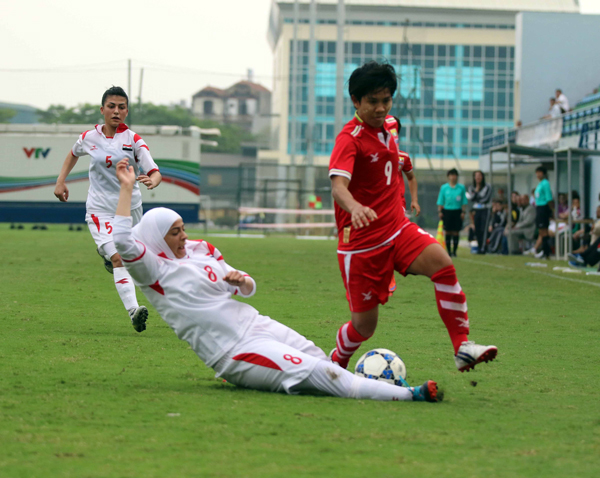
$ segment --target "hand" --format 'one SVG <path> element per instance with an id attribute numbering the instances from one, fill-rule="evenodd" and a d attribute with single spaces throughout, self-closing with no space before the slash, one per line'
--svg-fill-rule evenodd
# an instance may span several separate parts
<path id="1" fill-rule="evenodd" d="M 150 177 L 146 175 L 141 175 L 137 177 L 137 181 L 138 181 L 147 186 L 147 189 L 150 190 L 154 189 L 156 187 Z"/>
<path id="2" fill-rule="evenodd" d="M 116 175 L 120 182 L 122 186 L 129 186 L 133 187 L 135 183 L 135 173 L 133 167 L 129 165 L 129 161 L 126 157 L 117 163 L 116 170 Z"/>
<path id="3" fill-rule="evenodd" d="M 58 181 L 55 188 L 54 195 L 62 202 L 67 202 L 69 195 L 69 191 L 65 183 L 58 183 Z"/>
<path id="4" fill-rule="evenodd" d="M 372 222 L 378 218 L 376 212 L 368 207 L 358 204 L 350 210 L 351 216 L 352 225 L 355 229 L 359 229 L 363 227 L 369 226 L 371 222 Z"/>
<path id="5" fill-rule="evenodd" d="M 465 214 L 463 211 L 461 214 L 461 221 L 464 221 L 465 215 Z"/>
<path id="6" fill-rule="evenodd" d="M 439 215 L 439 219 L 442 220 L 443 220 L 444 215 L 443 214 L 440 210 Z"/>
<path id="7" fill-rule="evenodd" d="M 419 216 L 421 210 L 419 205 L 417 201 L 411 201 L 411 210 L 414 212 L 415 216 Z"/>
<path id="8" fill-rule="evenodd" d="M 224 281 L 233 286 L 240 287 L 241 287 L 246 283 L 246 279 L 245 276 L 238 271 L 231 271 L 224 277 Z"/>

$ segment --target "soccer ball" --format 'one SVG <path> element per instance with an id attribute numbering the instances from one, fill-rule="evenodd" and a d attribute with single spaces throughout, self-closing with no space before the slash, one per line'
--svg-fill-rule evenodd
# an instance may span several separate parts
<path id="1" fill-rule="evenodd" d="M 366 352 L 358 361 L 355 368 L 355 374 L 362 377 L 387 382 L 391 384 L 397 385 L 401 382 L 400 378 L 405 380 L 407 375 L 406 366 L 400 357 L 392 351 L 380 348 Z"/>

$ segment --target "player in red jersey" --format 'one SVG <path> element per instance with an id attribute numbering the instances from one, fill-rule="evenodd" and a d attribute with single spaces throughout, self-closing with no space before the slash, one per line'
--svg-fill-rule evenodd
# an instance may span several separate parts
<path id="1" fill-rule="evenodd" d="M 420 207 L 418 201 L 418 186 L 416 177 L 413 171 L 413 166 L 410 157 L 408 153 L 399 149 L 400 132 L 402 127 L 400 119 L 394 116 L 390 118 L 386 118 L 386 123 L 392 123 L 392 128 L 390 132 L 395 140 L 398 149 L 399 157 L 399 170 L 403 172 L 408 181 L 409 190 L 411 195 L 411 211 L 416 216 L 420 216 Z M 402 198 L 402 206 L 406 212 L 405 184 L 401 175 L 400 179 L 400 183 Z M 396 282 L 393 274 L 389 287 L 389 294 L 390 296 L 396 291 Z M 393 121 L 395 121 L 397 125 L 397 130 L 393 126 Z"/>
<path id="2" fill-rule="evenodd" d="M 378 319 L 378 306 L 388 301 L 388 286 L 395 270 L 404 275 L 425 275 L 434 282 L 438 311 L 449 333 L 455 351 L 455 364 L 460 371 L 471 370 L 476 364 L 494 359 L 497 353 L 496 346 L 482 346 L 468 340 L 469 326 L 466 298 L 458 282 L 455 269 L 449 256 L 435 239 L 406 218 L 402 202 L 403 194 L 399 169 L 399 151 L 390 131 L 396 122 L 389 114 L 397 84 L 395 70 L 391 65 L 370 62 L 355 70 L 349 79 L 349 92 L 356 110 L 355 117 L 346 125 L 338 136 L 331 157 L 329 171 L 335 203 L 335 215 L 339 235 L 338 260 L 351 312 L 351 320 L 340 328 L 337 335 L 337 346 L 331 356 L 332 360 L 346 368 L 352 355 L 375 331 Z"/>

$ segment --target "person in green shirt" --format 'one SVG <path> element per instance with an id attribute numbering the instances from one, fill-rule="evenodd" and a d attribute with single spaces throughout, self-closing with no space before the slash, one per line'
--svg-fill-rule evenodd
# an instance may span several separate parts
<path id="1" fill-rule="evenodd" d="M 539 166 L 536 170 L 536 176 L 540 182 L 535 189 L 536 221 L 535 223 L 539 233 L 535 246 L 537 252 L 535 256 L 538 258 L 549 258 L 551 254 L 551 249 L 549 239 L 548 229 L 553 207 L 553 198 L 550 184 L 547 178 L 547 169 L 543 166 Z"/>
<path id="2" fill-rule="evenodd" d="M 464 185 L 458 183 L 458 171 L 453 168 L 447 172 L 448 182 L 441 187 L 437 202 L 439 215 L 440 219 L 443 220 L 446 237 L 446 247 L 449 255 L 456 257 L 456 253 L 459 240 L 459 233 L 463 226 L 466 208 L 468 202 Z"/>

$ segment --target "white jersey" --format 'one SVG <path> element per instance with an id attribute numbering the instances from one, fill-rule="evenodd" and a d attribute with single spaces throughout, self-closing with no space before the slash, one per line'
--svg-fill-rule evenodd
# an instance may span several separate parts
<path id="1" fill-rule="evenodd" d="M 122 123 L 117 129 L 114 137 L 106 137 L 103 132 L 103 125 L 96 125 L 94 129 L 82 133 L 72 149 L 73 156 L 80 157 L 86 155 L 90 155 L 89 179 L 90 183 L 86 205 L 87 213 L 115 215 L 120 192 L 120 184 L 116 176 L 116 165 L 121 159 L 128 158 L 130 163 L 134 168 L 136 175 L 143 174 L 149 175 L 158 170 L 158 167 L 154 161 L 144 140 Z M 139 186 L 136 181 L 133 191 L 131 208 L 134 209 L 143 205 Z"/>
<path id="2" fill-rule="evenodd" d="M 180 339 L 187 341 L 200 358 L 211 367 L 240 340 L 258 315 L 258 311 L 250 305 L 232 299 L 232 295 L 248 297 L 253 296 L 257 286 L 252 278 L 253 290 L 249 295 L 245 296 L 238 287 L 231 286 L 223 280 L 224 275 L 235 269 L 226 264 L 220 252 L 212 245 L 204 241 L 187 241 L 186 248 L 187 256 L 181 259 L 170 259 L 163 253 L 156 255 L 142 243 L 132 238 L 132 217 L 115 216 L 113 224 L 114 228 L 113 236 L 115 245 L 135 283 L 141 290 L 160 315 L 171 327 Z"/>

